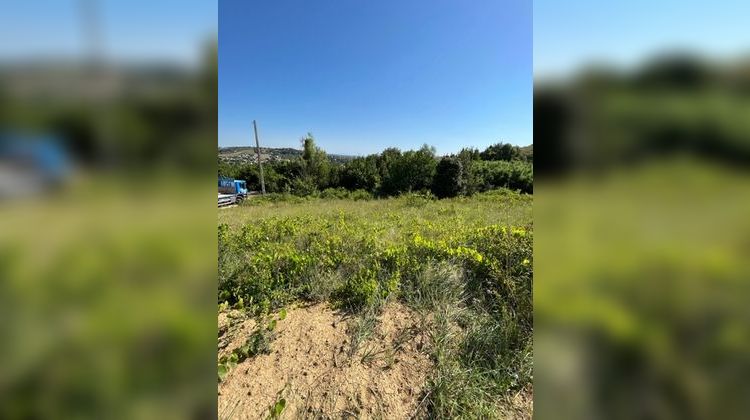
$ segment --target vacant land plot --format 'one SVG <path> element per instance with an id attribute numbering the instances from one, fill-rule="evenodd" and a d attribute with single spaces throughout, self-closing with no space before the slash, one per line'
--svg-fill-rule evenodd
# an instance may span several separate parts
<path id="1" fill-rule="evenodd" d="M 416 195 L 372 201 L 324 200 L 246 204 L 219 213 L 219 416 L 226 418 L 280 417 L 285 418 L 522 418 L 531 416 L 532 332 L 532 246 L 531 197 L 506 191 L 496 191 L 472 197 L 439 201 Z"/>

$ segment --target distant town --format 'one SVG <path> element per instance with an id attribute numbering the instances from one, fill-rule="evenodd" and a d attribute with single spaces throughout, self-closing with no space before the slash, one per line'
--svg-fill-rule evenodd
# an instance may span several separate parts
<path id="1" fill-rule="evenodd" d="M 220 161 L 231 164 L 240 164 L 257 163 L 256 147 L 219 147 L 218 152 L 218 156 Z M 260 147 L 261 162 L 274 162 L 291 160 L 302 156 L 302 150 L 291 148 L 276 148 Z M 345 163 L 352 160 L 357 156 L 345 155 L 328 154 L 328 158 L 333 162 L 341 163 Z"/>

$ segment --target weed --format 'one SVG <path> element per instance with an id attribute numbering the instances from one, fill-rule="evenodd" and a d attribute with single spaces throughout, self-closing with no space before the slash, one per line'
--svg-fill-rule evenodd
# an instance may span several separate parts
<path id="1" fill-rule="evenodd" d="M 444 262 L 429 264 L 425 270 L 409 280 L 402 283 L 402 293 L 406 302 L 416 309 L 425 310 L 433 310 L 440 307 L 448 305 L 455 305 L 462 298 L 464 281 L 463 274 L 460 268 L 453 264 Z"/>
<path id="2" fill-rule="evenodd" d="M 363 343 L 365 343 L 372 334 L 377 324 L 380 310 L 382 304 L 378 305 L 372 305 L 367 307 L 358 314 L 354 319 L 349 322 L 347 329 L 350 344 L 349 351 L 349 357 L 353 357 L 358 351 Z"/>
<path id="3" fill-rule="evenodd" d="M 286 399 L 280 398 L 273 404 L 269 408 L 269 414 L 267 419 L 279 419 L 282 413 L 286 406 Z"/>
<path id="4" fill-rule="evenodd" d="M 218 377 L 219 381 L 223 381 L 231 368 L 249 358 L 255 357 L 260 354 L 269 354 L 271 350 L 271 343 L 276 337 L 275 329 L 278 321 L 283 320 L 286 316 L 286 310 L 282 309 L 279 314 L 278 318 L 269 320 L 265 318 L 260 319 L 256 328 L 250 335 L 245 343 L 219 359 L 218 368 Z"/>

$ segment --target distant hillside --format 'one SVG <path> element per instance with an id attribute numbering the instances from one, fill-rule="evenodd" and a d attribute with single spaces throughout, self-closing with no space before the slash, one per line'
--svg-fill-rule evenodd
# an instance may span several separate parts
<path id="1" fill-rule="evenodd" d="M 254 147 L 244 147 L 220 147 L 218 150 L 218 156 L 221 161 L 232 164 L 238 164 L 257 163 L 256 151 Z M 270 162 L 291 160 L 302 156 L 302 150 L 291 148 L 276 148 L 260 147 L 262 162 Z M 341 163 L 345 163 L 350 161 L 357 156 L 347 155 L 327 154 L 333 162 Z M 524 159 L 529 161 L 533 160 L 533 145 L 527 145 L 529 146 L 519 147 L 520 152 Z"/>
<path id="2" fill-rule="evenodd" d="M 234 164 L 257 163 L 256 149 L 253 147 L 224 147 L 218 149 L 218 157 L 224 162 Z M 291 160 L 302 156 L 302 150 L 291 148 L 274 148 L 260 147 L 261 159 L 264 162 L 269 162 Z M 354 159 L 355 156 L 345 155 L 327 154 L 333 162 L 344 163 Z"/>

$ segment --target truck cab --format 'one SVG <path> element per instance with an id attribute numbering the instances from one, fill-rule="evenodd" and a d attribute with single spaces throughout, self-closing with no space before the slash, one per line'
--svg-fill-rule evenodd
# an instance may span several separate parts
<path id="1" fill-rule="evenodd" d="M 219 205 L 225 205 L 239 203 L 247 198 L 248 193 L 246 181 L 242 180 L 237 180 L 225 177 L 220 177 L 218 181 Z"/>
<path id="2" fill-rule="evenodd" d="M 28 135 L 0 132 L 0 200 L 7 198 L 17 198 L 33 196 L 40 196 L 60 190 L 69 180 L 72 170 L 72 166 L 61 139 L 50 135 Z"/>
<path id="3" fill-rule="evenodd" d="M 234 180 L 235 192 L 237 196 L 238 201 L 245 200 L 243 199 L 247 198 L 248 192 L 246 181 L 242 180 Z"/>

